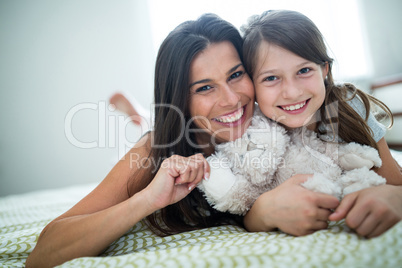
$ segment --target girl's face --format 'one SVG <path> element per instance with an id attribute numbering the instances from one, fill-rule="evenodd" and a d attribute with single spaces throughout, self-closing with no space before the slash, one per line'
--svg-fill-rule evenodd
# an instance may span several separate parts
<path id="1" fill-rule="evenodd" d="M 328 64 L 320 65 L 305 59 L 285 49 L 267 42 L 263 41 L 259 47 L 257 67 L 253 79 L 256 92 L 257 101 L 262 112 L 268 117 L 282 124 L 288 128 L 297 128 L 306 125 L 313 129 L 315 126 L 313 117 L 316 111 L 320 108 L 324 101 L 325 95 L 325 89 L 324 80 L 328 71 Z"/>
<path id="2" fill-rule="evenodd" d="M 214 135 L 218 142 L 234 140 L 242 136 L 249 125 L 253 113 L 255 98 L 254 88 L 251 80 L 246 72 L 244 67 L 234 46 L 229 42 L 223 42 L 210 45 L 195 57 L 190 67 L 190 112 L 193 120 L 197 127 L 207 131 L 210 135 Z"/>

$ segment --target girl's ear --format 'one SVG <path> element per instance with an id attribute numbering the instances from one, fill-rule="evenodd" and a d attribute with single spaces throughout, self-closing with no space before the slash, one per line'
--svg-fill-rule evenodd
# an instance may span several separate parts
<path id="1" fill-rule="evenodd" d="M 325 79 L 328 73 L 329 69 L 329 65 L 327 61 L 326 61 L 322 67 L 322 73 L 323 79 Z"/>

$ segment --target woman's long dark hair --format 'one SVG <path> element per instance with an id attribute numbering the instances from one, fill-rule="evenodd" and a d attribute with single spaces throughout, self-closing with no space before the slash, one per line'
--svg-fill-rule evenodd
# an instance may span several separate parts
<path id="1" fill-rule="evenodd" d="M 316 131 L 322 134 L 327 134 L 318 130 L 321 124 L 329 125 L 329 129 L 334 129 L 335 122 L 338 127 L 338 135 L 345 142 L 355 142 L 371 146 L 377 148 L 376 142 L 372 136 L 372 131 L 366 122 L 369 115 L 371 103 L 382 109 L 391 120 L 391 126 L 393 121 L 392 114 L 388 107 L 384 103 L 360 90 L 350 83 L 335 85 L 332 73 L 332 68 L 333 60 L 327 53 L 327 49 L 322 34 L 316 26 L 309 18 L 298 12 L 287 10 L 265 11 L 260 17 L 258 15 L 251 17 L 248 25 L 243 26 L 244 36 L 244 45 L 243 43 L 246 70 L 252 78 L 258 61 L 258 48 L 263 41 L 276 45 L 290 51 L 303 58 L 320 65 L 328 64 L 328 74 L 324 81 L 326 90 L 325 100 L 319 111 L 319 120 L 316 126 Z M 366 110 L 366 115 L 364 119 L 346 102 L 357 95 L 361 98 Z"/>
<path id="2" fill-rule="evenodd" d="M 157 165 L 149 175 L 149 169 L 145 172 L 136 172 L 130 180 L 129 189 L 131 183 L 140 183 L 142 189 L 150 182 L 158 170 L 162 161 L 174 154 L 187 157 L 202 152 L 192 145 L 197 143 L 192 130 L 188 137 L 185 133 L 191 118 L 189 110 L 189 78 L 190 66 L 195 56 L 207 48 L 210 44 L 228 41 L 235 47 L 242 62 L 242 45 L 243 41 L 237 29 L 229 23 L 213 14 L 205 14 L 197 20 L 182 23 L 169 34 L 160 47 L 156 62 L 154 92 L 155 114 L 155 121 L 149 158 Z M 167 235 L 185 231 L 214 226 L 226 223 L 234 219 L 239 223 L 239 218 L 225 213 L 220 213 L 210 207 L 198 189 L 194 189 L 187 197 L 176 203 L 161 209 L 160 213 L 154 213 L 147 217 L 147 223 L 154 232 L 160 235 Z M 190 125 L 191 130 L 197 128 L 194 123 Z"/>

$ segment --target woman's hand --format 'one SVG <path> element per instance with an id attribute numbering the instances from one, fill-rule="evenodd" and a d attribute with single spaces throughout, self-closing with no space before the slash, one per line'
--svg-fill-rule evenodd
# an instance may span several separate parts
<path id="1" fill-rule="evenodd" d="M 295 175 L 274 189 L 263 194 L 258 198 L 251 209 L 245 217 L 244 221 L 246 228 L 250 231 L 270 231 L 277 228 L 289 234 L 298 236 L 310 234 L 315 231 L 327 228 L 328 224 L 328 218 L 331 213 L 331 209 L 335 209 L 339 204 L 338 199 L 332 196 L 320 193 L 313 192 L 302 187 L 301 184 L 308 179 L 311 175 Z"/>
<path id="2" fill-rule="evenodd" d="M 382 186 L 372 187 L 346 195 L 334 213 L 330 215 L 329 219 L 332 221 L 338 221 L 345 218 L 346 224 L 360 235 L 370 238 L 378 236 L 382 234 L 402 219 L 402 186 L 388 185 L 380 185 Z"/>
<path id="3" fill-rule="evenodd" d="M 208 178 L 209 176 L 210 168 L 208 163 L 202 154 L 196 154 L 189 157 L 185 157 L 174 155 L 163 161 L 159 170 L 150 184 L 144 189 L 146 198 L 147 198 L 149 206 L 156 210 L 175 203 L 179 201 L 189 194 L 203 178 Z"/>

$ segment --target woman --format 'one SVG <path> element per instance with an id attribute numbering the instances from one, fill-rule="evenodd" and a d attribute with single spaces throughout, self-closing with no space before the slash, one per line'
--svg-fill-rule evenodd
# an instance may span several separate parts
<path id="1" fill-rule="evenodd" d="M 146 134 L 110 172 L 99 186 L 68 211 L 48 224 L 41 233 L 35 248 L 26 261 L 27 267 L 38 267 L 54 266 L 77 257 L 99 255 L 108 245 L 121 236 L 140 220 L 147 217 L 149 226 L 159 234 L 168 234 L 227 223 L 236 218 L 212 210 L 195 187 L 202 178 L 208 179 L 209 167 L 202 154 L 207 155 L 214 151 L 214 143 L 235 139 L 241 136 L 247 128 L 254 109 L 254 90 L 253 85 L 242 64 L 242 39 L 237 31 L 232 25 L 216 16 L 207 14 L 194 21 L 185 22 L 172 31 L 161 45 L 156 62 L 155 77 L 155 127 L 153 132 Z M 157 224 L 157 215 L 163 223 Z"/>

